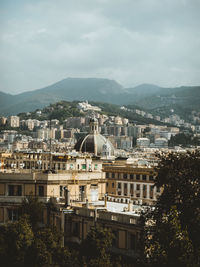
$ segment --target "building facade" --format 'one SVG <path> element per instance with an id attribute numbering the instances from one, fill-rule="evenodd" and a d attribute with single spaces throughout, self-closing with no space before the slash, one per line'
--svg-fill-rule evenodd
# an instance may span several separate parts
<path id="1" fill-rule="evenodd" d="M 0 176 L 0 223 L 4 223 L 11 220 L 15 220 L 18 218 L 17 209 L 24 199 L 29 196 L 37 197 L 38 200 L 46 204 L 52 199 L 54 199 L 57 205 L 65 205 L 66 195 L 66 190 L 70 196 L 71 201 L 81 202 L 86 200 L 91 201 L 97 201 L 105 196 L 105 176 L 102 170 L 102 164 L 99 160 L 95 160 L 82 158 L 75 158 L 63 163 L 68 168 L 64 170 L 59 170 L 53 173 L 52 171 L 37 169 L 39 170 L 24 169 L 23 166 L 18 163 L 18 169 L 1 169 Z M 22 169 L 19 169 L 21 165 Z"/>
<path id="2" fill-rule="evenodd" d="M 160 189 L 154 186 L 154 177 L 156 174 L 153 168 L 147 166 L 140 167 L 142 166 L 132 166 L 134 165 L 124 163 L 119 165 L 116 163 L 114 163 L 103 167 L 105 168 L 102 170 L 105 172 L 107 181 L 106 190 L 110 200 L 124 203 L 128 203 L 129 199 L 133 200 L 137 204 L 148 204 L 152 205 L 157 201 L 157 197 L 160 193 Z"/>

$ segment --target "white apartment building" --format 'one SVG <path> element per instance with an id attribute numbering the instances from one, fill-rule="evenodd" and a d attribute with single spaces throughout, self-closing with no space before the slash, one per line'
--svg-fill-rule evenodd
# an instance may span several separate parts
<path id="1" fill-rule="evenodd" d="M 20 118 L 17 116 L 11 116 L 9 117 L 8 118 L 8 125 L 15 128 L 20 126 Z"/>

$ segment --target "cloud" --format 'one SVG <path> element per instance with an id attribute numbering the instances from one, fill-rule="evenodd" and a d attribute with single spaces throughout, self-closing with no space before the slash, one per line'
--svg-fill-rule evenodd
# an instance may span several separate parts
<path id="1" fill-rule="evenodd" d="M 30 90 L 42 87 L 67 77 L 98 77 L 114 79 L 126 86 L 134 86 L 141 83 L 151 83 L 163 86 L 194 85 L 200 84 L 200 56 L 199 52 L 200 44 L 199 32 L 200 22 L 198 11 L 200 7 L 200 2 L 196 0 L 116 0 L 57 0 L 29 0 L 9 1 L 0 2 L 2 8 L 0 21 L 3 26 L 0 31 L 0 59 L 2 63 L 0 69 L 0 90 L 14 93 L 26 90 Z"/>

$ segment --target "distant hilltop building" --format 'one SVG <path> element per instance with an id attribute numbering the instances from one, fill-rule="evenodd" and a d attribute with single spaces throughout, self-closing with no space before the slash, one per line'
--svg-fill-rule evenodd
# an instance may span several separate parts
<path id="1" fill-rule="evenodd" d="M 109 157 L 114 155 L 114 148 L 112 144 L 112 143 L 99 133 L 98 126 L 98 121 L 96 118 L 92 118 L 90 121 L 90 130 L 89 134 L 80 138 L 74 147 L 76 151 L 84 153 L 85 152 L 91 153 L 97 156 Z"/>
<path id="2" fill-rule="evenodd" d="M 87 103 L 89 102 L 87 101 L 83 102 L 78 103 L 77 107 L 81 110 L 86 111 L 90 111 L 88 110 L 95 111 L 101 111 L 101 108 L 97 107 L 98 106 L 93 106 Z"/>

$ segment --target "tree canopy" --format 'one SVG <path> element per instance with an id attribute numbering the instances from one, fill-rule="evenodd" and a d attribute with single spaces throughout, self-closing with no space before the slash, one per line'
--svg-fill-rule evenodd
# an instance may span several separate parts
<path id="1" fill-rule="evenodd" d="M 200 239 L 199 235 L 200 223 L 200 154 L 199 150 L 194 152 L 180 153 L 173 153 L 160 157 L 160 162 L 157 171 L 157 176 L 155 181 L 155 185 L 164 189 L 154 209 L 150 213 L 146 215 L 145 240 L 145 255 L 148 259 L 149 266 L 200 266 Z"/>

